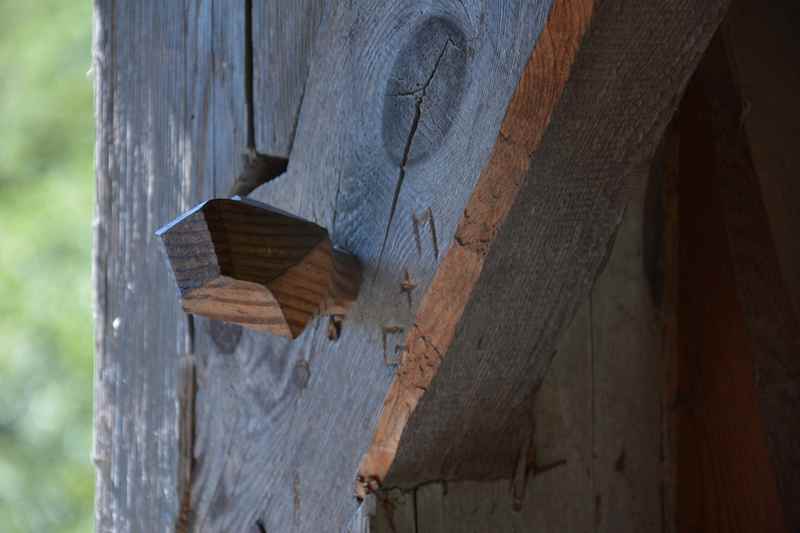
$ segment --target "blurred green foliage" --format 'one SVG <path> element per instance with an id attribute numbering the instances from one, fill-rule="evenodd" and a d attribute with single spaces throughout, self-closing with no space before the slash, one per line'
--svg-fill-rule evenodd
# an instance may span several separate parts
<path id="1" fill-rule="evenodd" d="M 93 190 L 93 105 L 91 81 L 86 75 L 91 59 L 91 3 L 87 0 L 73 2 L 60 0 L 0 0 L 0 532 L 87 532 L 92 530 L 93 470 L 91 463 L 93 352 L 90 279 Z"/>

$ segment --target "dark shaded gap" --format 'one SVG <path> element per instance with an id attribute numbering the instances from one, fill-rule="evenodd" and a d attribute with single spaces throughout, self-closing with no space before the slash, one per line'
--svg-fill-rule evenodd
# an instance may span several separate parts
<path id="1" fill-rule="evenodd" d="M 247 131 L 246 138 L 247 150 L 252 153 L 256 153 L 256 144 L 254 106 L 254 95 L 253 52 L 254 48 L 252 27 L 253 23 L 253 11 L 252 0 L 245 0 L 245 49 L 244 53 L 245 71 L 245 87 L 246 109 Z"/>
<path id="2" fill-rule="evenodd" d="M 254 101 L 254 49 L 253 24 L 253 0 L 245 0 L 245 11 L 244 38 L 245 44 L 244 55 L 245 71 L 244 75 L 246 118 L 246 153 L 242 172 L 236 180 L 227 195 L 245 197 L 258 187 L 282 175 L 288 168 L 288 158 L 258 153 L 256 145 L 256 131 Z"/>

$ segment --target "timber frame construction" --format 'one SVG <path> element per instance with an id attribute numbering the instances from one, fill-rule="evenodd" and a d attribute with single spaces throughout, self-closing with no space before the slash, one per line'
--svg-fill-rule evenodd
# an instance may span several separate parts
<path id="1" fill-rule="evenodd" d="M 95 232 L 96 346 L 95 414 L 96 526 L 98 532 L 180 531 L 405 533 L 459 531 L 797 531 L 800 518 L 800 248 L 790 228 L 800 226 L 800 188 L 788 177 L 800 164 L 791 147 L 797 110 L 774 107 L 774 97 L 788 101 L 800 83 L 792 65 L 790 16 L 754 0 L 407 0 L 393 1 L 251 0 L 95 1 L 94 64 L 97 118 L 97 224 Z M 198 204 L 197 209 L 156 235 L 156 230 Z M 756 50 L 772 58 L 774 70 L 764 70 Z"/>

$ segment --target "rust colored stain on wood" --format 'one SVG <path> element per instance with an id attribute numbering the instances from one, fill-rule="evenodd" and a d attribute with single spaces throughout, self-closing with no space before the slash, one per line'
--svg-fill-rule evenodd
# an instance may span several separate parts
<path id="1" fill-rule="evenodd" d="M 537 147 L 567 80 L 581 40 L 591 17 L 593 6 L 592 0 L 557 0 L 553 5 L 550 15 L 512 98 L 489 162 L 481 174 L 460 221 L 455 237 L 420 305 L 416 322 L 405 343 L 407 351 L 384 402 L 384 408 L 370 447 L 363 458 L 359 470 L 361 477 L 383 479 L 394 459 L 404 427 L 419 400 L 435 375 L 444 354 L 454 338 L 456 327 L 481 272 L 488 247 L 508 212 L 527 172 L 530 155 Z M 358 495 L 364 495 L 357 486 Z"/>

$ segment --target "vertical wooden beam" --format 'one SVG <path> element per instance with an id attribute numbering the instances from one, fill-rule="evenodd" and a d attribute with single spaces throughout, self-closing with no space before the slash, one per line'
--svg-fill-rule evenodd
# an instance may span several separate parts
<path id="1" fill-rule="evenodd" d="M 740 124 L 748 136 L 753 163 L 756 170 L 768 221 L 776 246 L 777 259 L 796 312 L 800 314 L 800 242 L 795 231 L 800 225 L 800 152 L 797 148 L 800 144 L 800 104 L 796 96 L 800 91 L 800 71 L 797 67 L 797 59 L 800 54 L 800 41 L 797 37 L 797 29 L 800 25 L 800 4 L 793 0 L 735 0 L 725 27 L 726 41 L 741 99 Z"/>
<path id="2" fill-rule="evenodd" d="M 797 354 L 792 336 L 799 330 L 780 328 L 793 316 L 776 316 L 765 305 L 764 297 L 790 312 L 770 283 L 776 282 L 774 252 L 743 132 L 738 121 L 742 111 L 721 38 L 715 39 L 684 96 L 676 123 L 680 140 L 678 190 L 679 199 L 678 306 L 677 340 L 679 360 L 676 401 L 677 421 L 677 526 L 679 531 L 788 531 L 785 512 L 798 502 L 786 499 L 783 507 L 779 496 L 776 467 L 792 468 L 792 462 L 784 462 L 784 435 L 797 437 L 793 427 L 775 427 L 775 415 L 785 418 L 793 401 L 775 403 L 775 380 L 794 381 L 790 367 L 782 367 L 782 374 L 776 376 L 773 358 L 779 361 Z M 776 325 L 778 337 L 765 343 L 762 326 Z M 754 247 L 773 257 L 753 256 Z M 768 439 L 780 445 L 771 454 Z M 762 292 L 752 290 L 754 282 Z M 753 305 L 761 314 L 752 313 Z"/>
<path id="3" fill-rule="evenodd" d="M 325 10 L 325 2 L 321 0 L 277 0 L 265 1 L 257 0 L 252 2 L 252 42 L 244 44 L 252 49 L 253 68 L 252 73 L 253 97 L 252 108 L 255 133 L 255 146 L 259 152 L 289 158 L 297 130 L 316 38 Z"/>
<path id="4" fill-rule="evenodd" d="M 191 446 L 179 446 L 178 367 L 189 334 L 155 231 L 158 226 L 199 200 L 227 190 L 240 165 L 240 154 L 245 144 L 244 68 L 241 35 L 245 17 L 240 4 L 213 0 L 137 1 L 95 0 L 94 66 L 97 118 L 96 176 L 97 182 L 97 217 L 94 258 L 94 283 L 96 292 L 95 461 L 97 470 L 96 493 L 96 528 L 98 532 L 175 532 L 180 504 L 188 487 L 178 473 L 191 459 Z"/>

